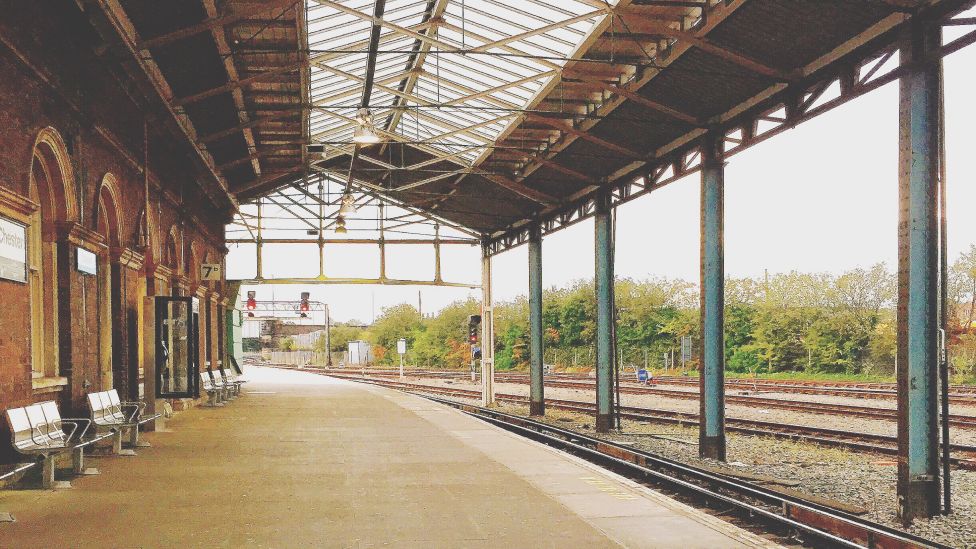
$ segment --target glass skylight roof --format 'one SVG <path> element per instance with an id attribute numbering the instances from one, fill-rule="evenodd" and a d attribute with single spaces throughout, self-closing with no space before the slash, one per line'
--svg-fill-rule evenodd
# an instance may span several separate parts
<path id="1" fill-rule="evenodd" d="M 538 0 L 387 0 L 369 103 L 377 131 L 384 140 L 405 142 L 435 156 L 449 156 L 464 167 L 476 164 L 488 156 L 495 140 L 536 98 L 536 94 L 551 80 L 609 10 L 605 0 L 561 0 L 557 3 Z M 312 143 L 324 143 L 330 157 L 352 152 L 356 110 L 361 106 L 374 8 L 372 0 L 306 0 L 311 69 L 309 129 Z"/>

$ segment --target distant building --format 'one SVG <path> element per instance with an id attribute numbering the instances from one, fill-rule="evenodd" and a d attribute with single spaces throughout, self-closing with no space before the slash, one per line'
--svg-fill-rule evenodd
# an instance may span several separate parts
<path id="1" fill-rule="evenodd" d="M 347 366 L 365 366 L 371 364 L 373 360 L 371 344 L 365 341 L 358 340 L 348 342 L 348 359 Z"/>
<path id="2" fill-rule="evenodd" d="M 290 338 L 295 342 L 295 349 L 312 349 L 321 334 L 325 332 L 327 326 L 319 324 L 300 324 L 286 323 L 279 319 L 261 320 L 260 335 L 262 346 L 266 348 L 279 348 L 281 339 Z"/>

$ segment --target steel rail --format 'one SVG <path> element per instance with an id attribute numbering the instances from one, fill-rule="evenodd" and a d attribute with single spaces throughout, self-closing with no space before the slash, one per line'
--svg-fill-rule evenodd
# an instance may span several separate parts
<path id="1" fill-rule="evenodd" d="M 873 419 L 896 421 L 897 417 L 897 409 L 817 402 L 791 401 L 780 399 L 747 395 L 726 395 L 726 403 L 755 407 L 764 407 L 819 414 L 852 416 Z M 685 400 L 696 400 L 700 397 L 697 392 L 674 389 L 665 389 L 647 386 L 625 384 L 620 387 L 621 392 L 629 394 L 647 394 Z M 583 381 L 571 381 L 549 380 L 545 384 L 550 387 L 578 389 L 594 389 L 594 384 Z M 949 415 L 950 424 L 957 427 L 976 429 L 976 416 Z M 527 383 L 527 379 L 503 378 L 520 383 Z"/>
<path id="2" fill-rule="evenodd" d="M 663 485 L 682 494 L 692 494 L 696 497 L 728 505 L 749 519 L 784 530 L 789 538 L 809 536 L 829 545 L 841 547 L 923 547 L 940 548 L 949 546 L 911 534 L 796 496 L 783 494 L 756 484 L 729 478 L 648 452 L 634 449 L 606 440 L 490 409 L 457 403 L 434 397 L 424 398 L 459 409 L 472 416 L 571 453 L 581 454 L 590 460 L 611 465 L 613 469 L 631 472 L 637 479 Z M 813 545 L 812 539 L 802 539 Z M 748 502 L 746 498 L 763 505 Z"/>

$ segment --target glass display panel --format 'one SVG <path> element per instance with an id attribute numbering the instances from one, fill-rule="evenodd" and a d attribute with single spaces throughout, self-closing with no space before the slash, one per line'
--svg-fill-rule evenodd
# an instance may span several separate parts
<path id="1" fill-rule="evenodd" d="M 157 398 L 196 398 L 198 391 L 197 377 L 199 369 L 195 354 L 197 336 L 192 299 L 187 297 L 157 296 L 155 300 L 156 306 L 156 354 Z"/>

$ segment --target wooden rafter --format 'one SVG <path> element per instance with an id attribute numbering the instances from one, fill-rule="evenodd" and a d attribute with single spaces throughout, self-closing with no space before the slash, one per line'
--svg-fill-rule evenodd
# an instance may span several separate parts
<path id="1" fill-rule="evenodd" d="M 558 130 L 563 133 L 584 139 L 605 148 L 616 152 L 626 157 L 637 160 L 642 160 L 647 159 L 645 155 L 623 146 L 598 137 L 587 131 L 578 129 L 571 124 L 550 118 L 528 115 L 525 120 L 551 127 Z"/>
<path id="2" fill-rule="evenodd" d="M 740 0 L 730 4 L 722 3 L 713 5 L 703 26 L 695 31 L 694 36 L 703 37 L 728 17 L 751 0 Z M 671 46 L 670 53 L 666 59 L 657 60 L 656 66 L 661 69 L 671 65 L 694 46 L 688 42 L 679 40 Z M 614 94 L 616 96 L 600 104 L 598 112 L 606 116 L 630 99 L 622 94 Z M 640 89 L 659 74 L 662 70 L 648 70 L 641 76 L 628 83 L 626 89 L 635 92 Z M 547 154 L 551 160 L 575 141 L 580 136 L 574 135 L 567 135 L 556 144 L 551 147 Z M 598 119 L 588 119 L 581 122 L 577 129 L 584 132 L 588 132 L 598 123 Z M 527 177 L 535 170 L 542 166 L 541 162 L 527 167 L 523 171 L 523 177 Z M 618 4 L 617 11 L 622 7 Z"/>
<path id="3" fill-rule="evenodd" d="M 277 9 L 286 9 L 302 2 L 302 0 L 268 0 L 263 3 L 249 4 L 233 13 L 222 15 L 210 14 L 208 9 L 208 19 L 200 23 L 159 36 L 137 42 L 137 48 L 142 49 L 151 49 L 196 35 L 211 31 L 236 22 Z"/>
<path id="4" fill-rule="evenodd" d="M 234 59 L 230 52 L 222 27 L 215 26 L 210 28 L 211 33 L 218 51 L 221 56 L 226 74 L 229 82 L 234 83 L 240 80 Z M 250 121 L 249 114 L 245 107 L 242 90 L 238 87 L 233 89 L 232 97 L 238 113 L 238 118 L 241 124 L 245 125 Z M 243 136 L 249 150 L 256 150 L 256 141 L 252 128 L 246 126 L 242 131 Z M 208 18 L 216 18 L 217 12 L 214 0 L 202 0 Z M 255 174 L 260 176 L 261 168 L 259 157 L 253 155 L 249 159 Z M 218 166 L 218 170 L 224 170 Z M 174 104 L 180 105 L 175 101 Z"/>

